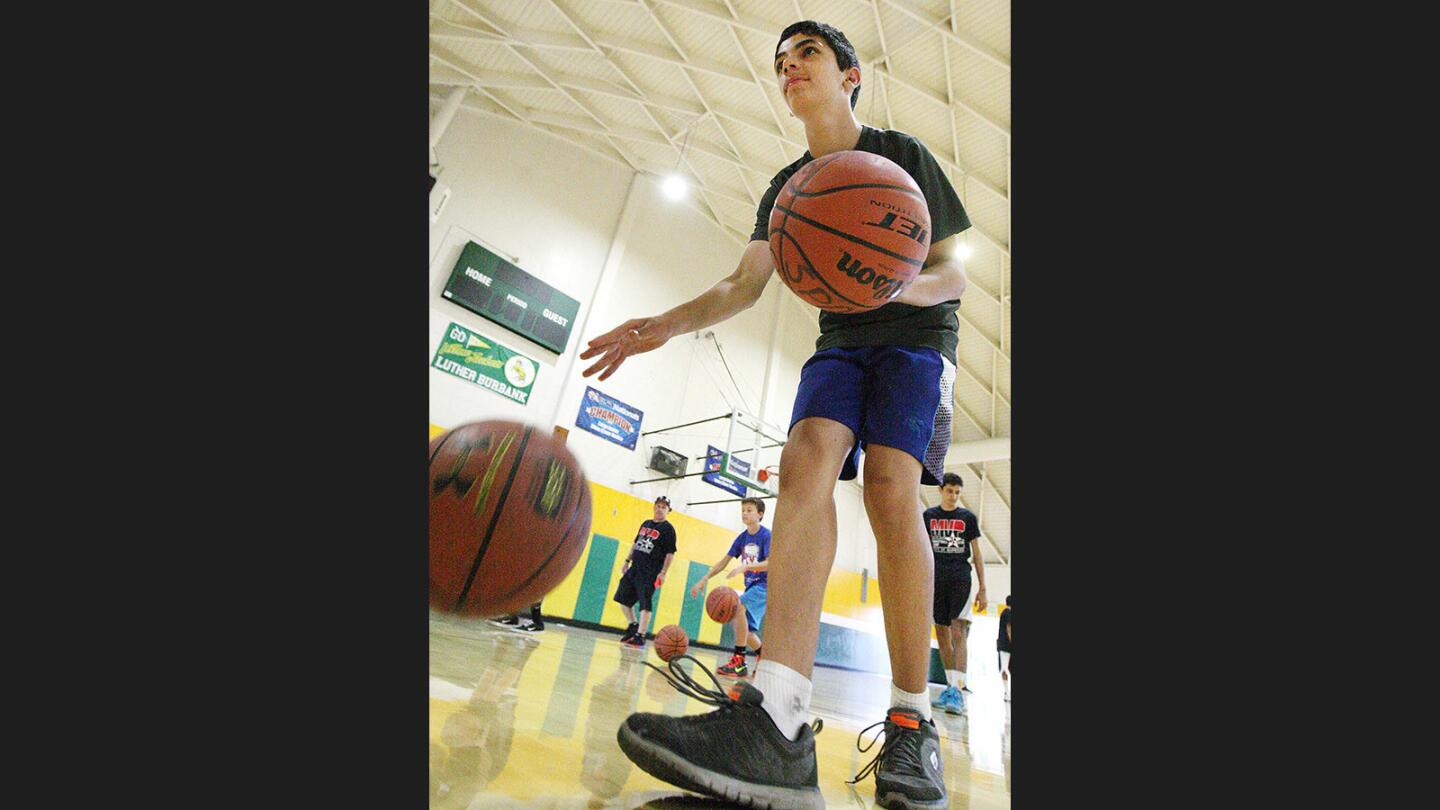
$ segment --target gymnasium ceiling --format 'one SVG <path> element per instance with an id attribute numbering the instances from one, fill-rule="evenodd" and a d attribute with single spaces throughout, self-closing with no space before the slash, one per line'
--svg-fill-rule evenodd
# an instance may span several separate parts
<path id="1" fill-rule="evenodd" d="M 758 202 L 774 173 L 806 151 L 802 123 L 790 116 L 774 79 L 771 59 L 780 30 L 800 18 L 828 22 L 846 33 L 861 60 L 862 87 L 855 113 L 863 124 L 908 132 L 923 141 L 948 173 L 974 225 L 962 235 L 969 286 L 962 300 L 952 451 L 946 465 L 965 479 L 964 503 L 981 517 L 986 562 L 1010 560 L 1010 372 L 1010 0 L 430 0 L 430 96 L 432 116 L 457 87 L 464 90 L 461 110 L 518 122 L 633 170 L 661 176 L 679 171 L 691 180 L 690 204 L 740 246 L 748 240 Z M 795 299 L 795 305 L 813 320 L 817 311 Z M 938 494 L 927 487 L 925 503 L 938 504 Z"/>

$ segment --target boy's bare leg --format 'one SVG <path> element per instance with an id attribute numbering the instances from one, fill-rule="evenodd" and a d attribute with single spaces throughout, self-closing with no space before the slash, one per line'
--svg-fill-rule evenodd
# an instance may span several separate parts
<path id="1" fill-rule="evenodd" d="M 952 635 L 953 621 L 951 626 L 934 625 L 938 648 L 943 667 L 947 671 L 955 669 L 954 650 L 952 643 Z"/>
<path id="2" fill-rule="evenodd" d="M 877 579 L 888 584 L 889 597 L 883 600 L 883 615 L 893 681 L 901 690 L 910 693 L 925 693 L 929 666 L 929 638 L 934 585 L 933 556 L 922 516 L 915 508 L 920 486 L 921 464 L 913 455 L 894 448 L 871 444 L 866 449 L 864 479 L 864 502 L 877 543 L 878 570 Z"/>
<path id="3" fill-rule="evenodd" d="M 777 500 L 768 572 L 769 578 L 767 635 L 771 638 L 764 660 L 777 662 L 807 678 L 812 676 L 824 590 L 836 551 L 837 533 L 834 491 L 842 463 L 854 442 L 854 433 L 842 423 L 821 417 L 808 417 L 794 424 L 781 455 L 780 491 Z"/>
<path id="4" fill-rule="evenodd" d="M 952 647 L 954 651 L 954 668 L 963 673 L 967 672 L 968 658 L 968 630 L 969 622 L 958 619 L 952 622 L 951 631 Z"/>

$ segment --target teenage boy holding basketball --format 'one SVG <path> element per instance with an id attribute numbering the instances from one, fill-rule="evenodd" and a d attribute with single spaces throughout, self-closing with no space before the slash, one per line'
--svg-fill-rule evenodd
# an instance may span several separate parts
<path id="1" fill-rule="evenodd" d="M 852 149 L 881 154 L 906 169 L 924 193 L 931 217 L 932 241 L 924 269 L 902 293 L 883 307 L 850 316 L 821 311 L 817 351 L 803 367 L 781 465 L 785 471 L 776 510 L 769 570 L 769 651 L 757 666 L 753 683 L 740 683 L 729 697 L 716 692 L 717 712 L 683 719 L 652 714 L 632 714 L 616 733 L 623 751 L 645 771 L 688 790 L 787 807 L 822 807 L 808 707 L 823 591 L 837 548 L 834 482 L 854 478 L 864 449 L 864 502 L 877 542 L 880 577 L 892 584 L 883 611 L 892 675 L 892 696 L 881 754 L 857 776 L 876 775 L 876 803 L 883 807 L 945 807 L 947 799 L 927 688 L 934 559 L 916 505 L 921 484 L 938 485 L 949 435 L 950 396 L 958 335 L 956 311 L 966 282 L 953 237 L 970 224 L 955 191 L 928 150 L 909 134 L 863 127 L 853 115 L 862 78 L 855 51 L 843 33 L 828 25 L 806 21 L 790 25 L 780 34 L 772 67 L 789 110 L 805 124 L 808 152 L 775 175 L 757 211 L 756 227 L 735 271 L 703 294 L 660 315 L 633 319 L 591 340 L 580 359 L 600 358 L 583 372 L 606 380 L 631 355 L 656 349 L 672 337 L 724 321 L 758 300 L 774 268 L 767 241 L 769 213 L 779 192 L 793 172 L 817 157 Z"/>

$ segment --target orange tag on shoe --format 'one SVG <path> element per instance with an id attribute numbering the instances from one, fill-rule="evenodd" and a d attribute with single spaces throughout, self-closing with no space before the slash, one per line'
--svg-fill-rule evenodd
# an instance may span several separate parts
<path id="1" fill-rule="evenodd" d="M 896 712 L 892 712 L 889 716 L 889 721 L 904 728 L 915 730 L 919 728 L 919 720 L 912 716 Z"/>

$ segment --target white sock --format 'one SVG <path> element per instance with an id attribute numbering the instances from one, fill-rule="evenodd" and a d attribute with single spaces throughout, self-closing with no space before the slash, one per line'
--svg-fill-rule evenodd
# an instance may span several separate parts
<path id="1" fill-rule="evenodd" d="M 920 712 L 923 718 L 928 721 L 932 719 L 930 702 L 928 692 L 910 693 L 901 689 L 892 680 L 892 694 L 891 703 L 892 707 L 899 707 L 911 709 Z"/>
<path id="2" fill-rule="evenodd" d="M 967 672 L 963 670 L 959 670 L 957 673 L 957 688 L 963 688 L 965 685 Z"/>
<path id="3" fill-rule="evenodd" d="M 952 670 L 946 670 L 947 679 L 949 685 L 958 689 L 963 685 L 963 676 L 960 671 L 951 669 Z"/>
<path id="4" fill-rule="evenodd" d="M 812 682 L 793 669 L 767 658 L 758 663 L 752 685 L 763 693 L 764 699 L 762 706 L 769 714 L 779 730 L 791 741 L 797 740 L 801 729 L 810 719 L 808 710 L 812 689 Z"/>

